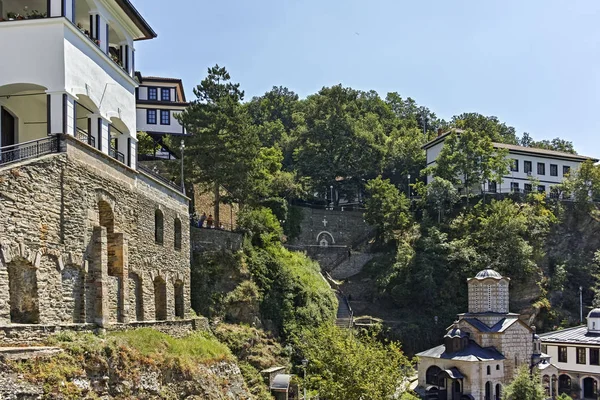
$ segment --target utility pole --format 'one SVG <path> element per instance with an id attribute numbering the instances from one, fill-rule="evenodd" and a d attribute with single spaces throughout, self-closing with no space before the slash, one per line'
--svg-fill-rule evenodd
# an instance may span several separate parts
<path id="1" fill-rule="evenodd" d="M 180 148 L 181 154 L 181 188 L 182 192 L 185 196 L 186 192 L 185 194 L 184 174 L 184 151 L 185 147 L 184 140 L 181 140 Z"/>
<path id="2" fill-rule="evenodd" d="M 303 359 L 302 362 L 302 364 L 304 368 L 304 377 L 303 388 L 304 394 L 303 399 L 305 400 L 307 399 L 306 380 L 306 371 L 308 363 L 308 361 L 307 359 Z"/>
<path id="3" fill-rule="evenodd" d="M 583 324 L 583 309 L 582 294 L 582 290 L 583 290 L 582 286 L 579 287 L 580 301 L 580 323 Z"/>

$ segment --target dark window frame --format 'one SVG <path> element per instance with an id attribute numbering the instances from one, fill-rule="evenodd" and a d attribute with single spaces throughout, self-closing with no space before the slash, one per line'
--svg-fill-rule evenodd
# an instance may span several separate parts
<path id="1" fill-rule="evenodd" d="M 511 192 L 519 192 L 520 190 L 519 182 L 511 182 L 510 185 Z"/>
<path id="2" fill-rule="evenodd" d="M 600 366 L 600 349 L 596 348 L 590 348 L 590 365 Z"/>
<path id="3" fill-rule="evenodd" d="M 165 101 L 170 102 L 171 100 L 171 88 L 161 88 L 161 101 Z M 165 93 L 167 93 L 167 96 L 165 96 Z"/>
<path id="4" fill-rule="evenodd" d="M 148 87 L 147 92 L 147 99 L 150 100 L 154 101 L 158 101 L 158 88 L 156 87 Z M 151 90 L 154 94 L 151 98 Z"/>
<path id="5" fill-rule="evenodd" d="M 524 173 L 531 173 L 532 171 L 532 161 L 528 161 L 526 160 L 522 163 L 524 163 Z"/>
<path id="6" fill-rule="evenodd" d="M 532 192 L 532 184 L 527 183 L 525 184 L 524 185 L 524 191 L 527 193 Z"/>
<path id="7" fill-rule="evenodd" d="M 576 350 L 576 363 L 582 365 L 587 365 L 587 348 L 583 347 L 577 347 Z"/>
<path id="8" fill-rule="evenodd" d="M 544 185 L 538 185 L 537 189 L 538 193 L 545 193 L 546 191 L 546 186 Z"/>
<path id="9" fill-rule="evenodd" d="M 568 361 L 568 347 L 564 346 L 558 346 L 558 362 L 565 363 L 569 362 Z"/>
<path id="10" fill-rule="evenodd" d="M 170 110 L 160 110 L 160 124 L 163 125 L 171 125 L 171 114 Z"/>
<path id="11" fill-rule="evenodd" d="M 563 165 L 563 176 L 571 174 L 570 173 L 571 167 L 569 166 L 567 166 Z"/>
<path id="12" fill-rule="evenodd" d="M 558 177 L 558 165 L 556 164 L 550 164 L 550 176 Z"/>
<path id="13" fill-rule="evenodd" d="M 154 225 L 155 232 L 155 243 L 161 245 L 165 244 L 164 243 L 164 216 L 163 212 L 159 209 L 155 209 L 155 227 Z"/>
<path id="14" fill-rule="evenodd" d="M 147 124 L 152 125 L 156 125 L 157 123 L 157 110 L 155 109 L 147 109 L 146 112 L 147 110 L 146 120 Z"/>
<path id="15" fill-rule="evenodd" d="M 517 159 L 512 159 L 512 162 L 510 166 L 510 171 L 513 172 L 519 172 L 519 160 Z"/>
<path id="16" fill-rule="evenodd" d="M 545 168 L 546 164 L 541 162 L 538 162 L 537 165 L 537 174 L 540 175 L 545 175 Z"/>

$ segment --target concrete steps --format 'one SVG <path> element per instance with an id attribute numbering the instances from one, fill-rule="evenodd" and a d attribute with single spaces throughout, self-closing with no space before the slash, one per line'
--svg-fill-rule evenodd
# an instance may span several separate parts
<path id="1" fill-rule="evenodd" d="M 343 296 L 336 292 L 336 294 L 338 301 L 338 308 L 336 318 L 336 326 L 343 328 L 350 328 L 352 325 L 352 313 L 348 305 Z"/>

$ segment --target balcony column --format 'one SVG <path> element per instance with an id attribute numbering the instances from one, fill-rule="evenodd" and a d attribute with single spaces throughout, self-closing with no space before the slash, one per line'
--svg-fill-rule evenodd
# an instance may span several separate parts
<path id="1" fill-rule="evenodd" d="M 131 137 L 130 136 L 128 140 L 129 146 L 129 154 L 126 154 L 126 160 L 129 160 L 129 164 L 130 168 L 138 170 L 137 169 L 137 149 L 138 143 L 137 138 Z"/>
<path id="2" fill-rule="evenodd" d="M 133 48 L 132 44 L 128 41 L 124 41 L 119 43 L 119 53 L 122 63 L 123 67 L 128 74 L 132 75 L 133 58 L 132 53 Z"/>
<path id="3" fill-rule="evenodd" d="M 124 158 L 124 163 L 129 166 L 128 153 L 128 147 L 130 142 L 129 140 L 130 136 L 127 132 L 123 134 L 119 134 L 117 138 L 117 151 L 123 154 Z"/>
<path id="4" fill-rule="evenodd" d="M 105 120 L 103 117 L 98 114 L 92 114 L 88 117 L 91 119 L 91 134 L 94 138 L 96 148 L 104 153 L 108 154 L 109 145 L 110 141 L 109 135 L 110 135 L 109 125 L 109 121 Z"/>
<path id="5" fill-rule="evenodd" d="M 47 4 L 48 4 L 48 10 L 47 15 L 50 17 L 65 17 L 71 21 L 74 21 L 75 13 L 75 4 L 76 0 L 49 0 Z"/>
<path id="6" fill-rule="evenodd" d="M 92 38 L 99 41 L 99 46 L 104 52 L 108 54 L 108 49 L 109 45 L 108 40 L 108 25 L 107 20 L 97 11 L 93 10 L 89 12 L 90 18 L 90 33 Z"/>
<path id="7" fill-rule="evenodd" d="M 48 129 L 47 131 L 48 135 L 59 134 L 67 134 L 74 136 L 76 127 L 75 102 L 75 98 L 64 92 L 48 92 L 47 97 L 47 105 Z"/>

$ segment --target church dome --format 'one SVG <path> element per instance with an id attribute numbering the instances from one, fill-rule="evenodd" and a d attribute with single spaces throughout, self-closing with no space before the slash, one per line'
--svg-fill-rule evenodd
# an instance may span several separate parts
<path id="1" fill-rule="evenodd" d="M 595 308 L 590 311 L 587 317 L 587 323 L 588 331 L 591 332 L 596 332 L 600 333 L 600 308 Z"/>
<path id="2" fill-rule="evenodd" d="M 492 269 L 485 269 L 479 272 L 478 272 L 475 278 L 478 279 L 492 278 L 497 279 L 502 279 L 502 277 L 499 273 Z"/>

